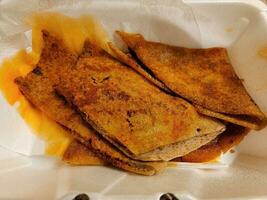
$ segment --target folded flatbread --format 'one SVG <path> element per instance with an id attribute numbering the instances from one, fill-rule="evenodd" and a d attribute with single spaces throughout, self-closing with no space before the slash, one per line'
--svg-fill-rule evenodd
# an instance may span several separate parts
<path id="1" fill-rule="evenodd" d="M 116 167 L 132 172 L 145 175 L 153 175 L 166 167 L 166 163 L 162 162 L 155 163 L 151 162 L 142 162 L 131 160 L 98 135 L 88 124 L 84 122 L 78 113 L 60 96 L 56 93 L 53 87 L 55 85 L 59 82 L 61 78 L 60 73 L 69 68 L 73 67 L 76 63 L 78 56 L 66 48 L 61 40 L 54 37 L 47 32 L 43 30 L 43 47 L 39 62 L 34 70 L 25 77 L 18 77 L 15 81 L 18 85 L 20 90 L 30 102 L 51 118 L 71 131 L 75 138 L 82 143 L 105 162 L 109 163 Z"/>
<path id="2" fill-rule="evenodd" d="M 163 89 L 168 88 L 167 93 L 170 90 L 194 104 L 197 110 L 202 114 L 214 117 L 249 128 L 255 129 L 259 129 L 266 117 L 264 115 L 249 95 L 236 74 L 231 64 L 225 48 L 192 49 L 167 45 L 161 43 L 146 41 L 141 34 L 133 34 L 117 31 L 117 32 L 130 50 L 132 57 L 128 56 L 113 46 L 109 45 L 118 59 L 135 69 L 155 84 Z M 136 62 L 131 58 L 134 58 L 138 61 Z"/>
<path id="3" fill-rule="evenodd" d="M 66 98 L 67 101 L 75 106 L 83 118 L 88 123 L 107 140 L 118 148 L 126 155 L 134 159 L 147 161 L 168 160 L 184 155 L 196 149 L 212 140 L 225 130 L 225 126 L 219 122 L 211 118 L 203 116 L 197 113 L 193 106 L 182 99 L 173 97 L 164 93 L 130 68 L 123 65 L 101 49 L 87 42 L 84 53 L 80 56 L 76 65 L 60 72 L 61 79 L 56 88 L 59 93 Z"/>

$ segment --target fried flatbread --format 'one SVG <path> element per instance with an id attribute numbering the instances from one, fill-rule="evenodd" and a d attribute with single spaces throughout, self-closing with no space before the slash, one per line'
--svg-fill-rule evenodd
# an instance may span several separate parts
<path id="1" fill-rule="evenodd" d="M 96 132 L 84 122 L 78 113 L 61 97 L 54 90 L 53 86 L 59 82 L 61 77 L 60 75 L 64 69 L 72 67 L 77 62 L 78 55 L 74 54 L 67 49 L 61 41 L 51 35 L 47 32 L 43 30 L 43 41 L 44 43 L 40 59 L 35 69 L 25 77 L 18 77 L 15 81 L 18 85 L 20 90 L 30 102 L 43 112 L 49 117 L 65 127 L 71 130 L 73 135 L 82 143 L 103 160 L 111 164 L 116 167 L 132 172 L 145 175 L 154 175 L 165 167 L 167 163 L 161 162 L 156 163 L 140 162 L 131 160 L 107 142 L 98 136 Z"/>
<path id="2" fill-rule="evenodd" d="M 192 106 L 184 100 L 167 95 L 152 85 L 145 79 L 130 68 L 126 67 L 102 50 L 95 46 L 87 42 L 85 55 L 81 55 L 76 65 L 61 73 L 61 80 L 57 87 L 57 91 L 67 99 L 71 104 L 75 105 L 85 120 L 106 139 L 112 143 L 126 154 L 132 158 L 142 160 L 169 160 L 187 153 L 207 143 L 213 139 L 219 134 L 225 130 L 225 126 L 219 122 L 210 118 L 198 114 Z"/>
<path id="3" fill-rule="evenodd" d="M 132 34 L 116 31 L 137 59 L 140 64 L 135 63 L 131 57 L 124 55 L 117 49 L 111 46 L 114 53 L 121 61 L 138 70 L 145 76 L 150 80 L 163 89 L 168 88 L 175 93 L 196 105 L 196 109 L 201 113 L 253 129 L 257 129 L 261 128 L 262 123 L 266 117 L 264 115 L 248 94 L 241 81 L 236 74 L 231 64 L 225 48 L 192 49 L 167 45 L 155 42 L 146 41 L 141 34 Z"/>

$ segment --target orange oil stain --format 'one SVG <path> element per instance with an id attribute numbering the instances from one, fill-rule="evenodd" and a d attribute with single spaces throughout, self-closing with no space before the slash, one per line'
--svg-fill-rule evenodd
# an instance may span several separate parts
<path id="1" fill-rule="evenodd" d="M 87 38 L 91 42 L 99 46 L 105 50 L 109 52 L 109 48 L 107 44 L 109 40 L 107 35 L 100 23 L 95 20 L 92 16 L 88 15 L 83 15 L 78 18 L 74 18 L 59 13 L 47 12 L 48 13 L 35 14 L 27 18 L 26 17 L 26 21 L 32 28 L 32 47 L 33 51 L 39 56 L 42 48 L 42 35 L 41 31 L 46 30 L 57 37 L 62 39 L 66 46 L 73 51 L 77 53 L 81 52 L 84 42 Z"/>
<path id="2" fill-rule="evenodd" d="M 260 57 L 267 60 L 267 46 L 260 48 L 257 53 L 259 57 Z"/>
<path id="3" fill-rule="evenodd" d="M 234 31 L 235 30 L 231 27 L 227 27 L 229 28 L 225 28 L 225 32 L 226 32 L 230 33 Z"/>
<path id="4" fill-rule="evenodd" d="M 14 82 L 14 79 L 19 76 L 24 76 L 33 69 L 37 61 L 36 57 L 32 54 L 28 53 L 24 50 L 19 50 L 17 54 L 10 58 L 5 59 L 0 67 L 0 90 L 3 95 L 9 104 L 12 106 L 16 103 L 18 103 L 17 110 L 26 123 L 31 127 L 33 133 L 37 135 L 46 141 L 46 154 L 51 155 L 57 156 L 61 156 L 71 140 L 71 139 L 68 135 L 67 131 L 55 122 L 48 118 L 44 115 L 38 110 L 32 106 L 20 92 L 17 86 Z"/>
<path id="5" fill-rule="evenodd" d="M 220 162 L 221 157 L 220 156 L 222 155 L 218 155 L 217 157 L 213 159 L 206 162 L 207 163 L 212 164 L 216 164 Z"/>
<path id="6" fill-rule="evenodd" d="M 75 52 L 79 53 L 82 49 L 84 41 L 88 39 L 93 43 L 98 45 L 107 51 L 109 51 L 107 43 L 108 42 L 107 35 L 101 25 L 91 16 L 82 16 L 79 18 L 73 18 L 57 13 L 43 13 L 39 14 L 35 14 L 27 18 L 26 22 L 32 26 L 32 52 L 30 53 L 26 52 L 26 50 L 21 50 L 17 52 L 17 54 L 12 57 L 5 59 L 0 66 L 0 90 L 3 95 L 9 104 L 13 107 L 15 103 L 18 103 L 17 110 L 26 123 L 31 127 L 34 133 L 46 141 L 46 155 L 62 156 L 72 140 L 72 138 L 67 130 L 62 127 L 52 120 L 47 117 L 37 109 L 32 106 L 20 92 L 17 86 L 14 82 L 14 79 L 19 76 L 24 76 L 32 70 L 38 62 L 42 47 L 42 36 L 41 31 L 45 29 L 52 34 L 62 39 L 66 46 Z"/>

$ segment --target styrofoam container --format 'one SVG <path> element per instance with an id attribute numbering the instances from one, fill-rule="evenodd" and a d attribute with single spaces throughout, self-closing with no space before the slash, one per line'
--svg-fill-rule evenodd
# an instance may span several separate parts
<path id="1" fill-rule="evenodd" d="M 241 144 L 226 167 L 206 167 L 202 165 L 187 166 L 182 164 L 175 167 L 168 168 L 164 173 L 150 177 L 136 175 L 106 167 L 72 167 L 64 164 L 56 159 L 43 156 L 38 153 L 42 142 L 34 140 L 34 144 L 29 130 L 12 108 L 7 106 L 1 96 L 0 104 L 0 199 L 71 199 L 79 193 L 85 193 L 89 195 L 91 200 L 158 200 L 163 193 L 171 192 L 181 200 L 206 199 L 267 199 L 267 129 L 250 133 Z M 2 56 L 10 54 L 19 48 L 30 46 L 26 39 L 29 28 L 20 25 L 21 17 L 39 8 L 58 10 L 67 14 L 76 15 L 89 12 L 100 18 L 108 30 L 113 31 L 118 28 L 143 33 L 146 38 L 172 44 L 190 47 L 201 47 L 222 46 L 227 47 L 233 65 L 240 78 L 244 79 L 244 85 L 266 115 L 267 113 L 267 58 L 258 56 L 259 49 L 267 46 L 267 6 L 263 3 L 255 0 L 227 0 L 223 1 L 201 0 L 186 0 L 184 5 L 179 1 L 78 1 L 71 1 L 65 0 L 55 2 L 47 1 L 33 1 L 1 0 L 0 5 L 0 44 L 10 44 L 2 52 Z M 148 13 L 153 6 L 157 8 L 148 15 L 143 15 L 140 9 Z M 82 5 L 83 9 L 78 12 L 72 12 Z M 17 132 L 24 133 L 23 137 L 16 137 Z M 86 9 L 87 4 L 90 4 L 90 8 Z M 10 140 L 16 142 L 11 145 Z M 3 135 L 10 135 L 4 138 Z M 70 7 L 69 2 L 73 2 Z M 119 23 L 120 27 L 116 27 Z"/>

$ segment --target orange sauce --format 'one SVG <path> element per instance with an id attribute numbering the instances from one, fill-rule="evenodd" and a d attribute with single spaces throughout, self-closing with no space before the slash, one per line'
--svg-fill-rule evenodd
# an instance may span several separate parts
<path id="1" fill-rule="evenodd" d="M 92 16 L 88 15 L 84 15 L 78 18 L 74 18 L 64 15 L 58 13 L 48 12 L 47 13 L 35 14 L 25 20 L 32 28 L 32 48 L 34 52 L 39 56 L 41 51 L 42 45 L 42 36 L 41 31 L 45 29 L 46 30 L 59 38 L 61 38 L 67 47 L 73 51 L 79 53 L 82 49 L 85 40 L 88 39 L 92 42 L 96 44 L 107 51 L 109 50 L 107 43 L 109 41 L 106 33 L 100 23 L 95 20 Z"/>
<path id="2" fill-rule="evenodd" d="M 263 47 L 258 50 L 258 56 L 262 58 L 267 60 L 267 46 L 265 47 Z"/>
<path id="3" fill-rule="evenodd" d="M 31 127 L 34 133 L 46 141 L 46 155 L 62 156 L 72 139 L 68 131 L 63 128 L 55 122 L 47 117 L 29 103 L 26 99 L 20 92 L 17 86 L 14 82 L 14 79 L 19 76 L 24 76 L 32 70 L 38 62 L 42 47 L 42 38 L 41 31 L 44 29 L 58 37 L 61 38 L 68 48 L 78 53 L 82 50 L 85 39 L 88 39 L 92 42 L 100 46 L 105 50 L 109 51 L 107 43 L 108 40 L 105 32 L 101 25 L 90 16 L 82 16 L 76 19 L 57 13 L 43 13 L 39 14 L 36 14 L 26 19 L 26 22 L 32 26 L 32 52 L 30 53 L 26 52 L 26 50 L 20 50 L 12 57 L 5 59 L 0 66 L 0 91 L 11 106 L 18 103 L 17 110 L 26 123 Z"/>
<path id="4" fill-rule="evenodd" d="M 204 163 L 214 164 L 219 163 L 221 158 L 221 154 L 219 155 L 217 155 L 217 157 L 213 159 L 206 162 Z"/>
<path id="5" fill-rule="evenodd" d="M 64 129 L 55 122 L 51 120 L 44 115 L 38 110 L 32 106 L 20 92 L 17 86 L 14 82 L 14 79 L 19 76 L 24 76 L 33 69 L 37 61 L 35 55 L 28 53 L 24 50 L 19 50 L 17 54 L 10 58 L 4 60 L 0 68 L 0 90 L 7 101 L 12 107 L 16 103 L 18 103 L 17 110 L 26 123 L 30 126 L 33 132 L 34 133 L 46 141 L 46 154 L 50 155 L 61 156 L 68 145 L 70 141 L 70 138 Z"/>

